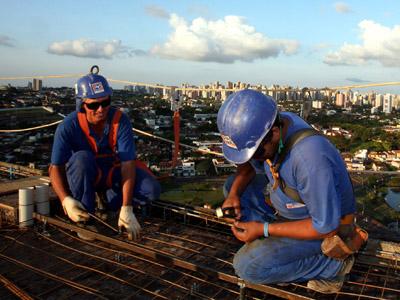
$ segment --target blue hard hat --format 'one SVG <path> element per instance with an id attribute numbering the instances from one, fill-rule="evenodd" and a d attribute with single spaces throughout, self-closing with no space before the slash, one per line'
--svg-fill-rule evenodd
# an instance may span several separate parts
<path id="1" fill-rule="evenodd" d="M 107 96 L 112 96 L 113 92 L 104 76 L 98 75 L 99 70 L 98 66 L 92 66 L 89 74 L 82 77 L 78 80 L 75 86 L 76 108 L 79 112 L 81 109 L 83 99 L 87 98 L 92 99 L 101 98 Z M 95 72 L 94 69 L 98 69 Z"/>
<path id="2" fill-rule="evenodd" d="M 274 123 L 278 113 L 277 105 L 273 98 L 253 90 L 246 89 L 232 94 L 227 98 L 219 110 L 217 120 L 217 125 L 223 141 L 222 149 L 226 159 L 234 163 L 239 164 L 247 162 L 253 155 L 263 139 L 271 129 Z"/>

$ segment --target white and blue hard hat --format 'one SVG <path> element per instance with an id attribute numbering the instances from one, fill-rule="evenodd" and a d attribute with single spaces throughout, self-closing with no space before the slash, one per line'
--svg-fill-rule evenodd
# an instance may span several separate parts
<path id="1" fill-rule="evenodd" d="M 235 164 L 241 164 L 247 162 L 253 156 L 261 142 L 271 129 L 278 114 L 278 109 L 275 100 L 271 97 L 254 90 L 247 89 L 232 94 L 227 98 L 219 110 L 217 120 L 217 125 L 223 141 L 222 151 L 226 159 Z"/>
<path id="2" fill-rule="evenodd" d="M 75 86 L 76 110 L 80 111 L 82 106 L 83 99 L 87 98 L 92 99 L 102 98 L 108 96 L 112 96 L 113 92 L 106 79 L 102 76 L 98 74 L 99 70 L 98 66 L 91 66 L 90 73 L 80 78 L 77 82 Z"/>

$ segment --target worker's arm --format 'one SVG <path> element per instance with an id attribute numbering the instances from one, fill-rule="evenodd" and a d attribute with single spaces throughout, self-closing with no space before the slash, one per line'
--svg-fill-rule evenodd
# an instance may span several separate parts
<path id="1" fill-rule="evenodd" d="M 81 202 L 77 200 L 72 197 L 69 188 L 66 175 L 65 165 L 51 165 L 49 173 L 51 183 L 53 188 L 60 200 L 64 211 L 72 221 L 77 222 L 81 222 L 86 221 L 90 218 L 86 210 L 83 206 Z"/>
<path id="2" fill-rule="evenodd" d="M 132 204 L 132 200 L 135 182 L 136 175 L 135 170 L 135 161 L 133 160 L 128 160 L 130 161 L 125 161 L 121 163 L 121 175 L 122 197 L 122 205 L 125 206 L 131 206 Z"/>
<path id="3" fill-rule="evenodd" d="M 312 220 L 310 217 L 306 219 L 293 221 L 289 222 L 275 223 L 270 223 L 268 226 L 268 235 L 278 237 L 285 237 L 289 238 L 307 240 L 322 239 L 328 236 L 334 235 L 337 231 L 337 229 L 332 231 L 328 233 L 323 234 L 315 230 L 312 224 Z M 232 228 L 234 235 L 240 240 L 244 242 L 250 242 L 264 235 L 264 223 L 260 222 L 253 221 L 249 222 L 236 222 Z"/>
<path id="4" fill-rule="evenodd" d="M 65 165 L 51 165 L 50 168 L 50 179 L 52 186 L 52 187 L 59 198 L 61 202 L 68 196 L 71 195 L 68 184 L 66 174 Z"/>
<path id="5" fill-rule="evenodd" d="M 256 173 L 254 169 L 250 163 L 248 162 L 238 166 L 233 182 L 228 195 L 223 203 L 222 207 L 235 207 L 235 214 L 239 220 L 241 215 L 240 210 L 240 197 L 249 183 L 254 177 Z"/>

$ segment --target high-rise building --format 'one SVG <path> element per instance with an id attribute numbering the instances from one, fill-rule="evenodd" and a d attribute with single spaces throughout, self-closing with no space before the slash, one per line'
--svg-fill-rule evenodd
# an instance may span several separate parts
<path id="1" fill-rule="evenodd" d="M 381 94 L 377 94 L 375 98 L 375 103 L 374 107 L 382 107 L 383 105 L 384 96 Z"/>
<path id="2" fill-rule="evenodd" d="M 399 95 L 394 95 L 392 103 L 393 103 L 393 105 L 394 109 L 398 110 L 400 107 L 400 99 Z"/>
<path id="3" fill-rule="evenodd" d="M 393 106 L 393 99 L 392 94 L 388 94 L 388 93 L 384 95 L 383 104 L 383 112 L 388 114 L 392 112 Z"/>
<path id="4" fill-rule="evenodd" d="M 351 98 L 351 102 L 356 105 L 360 105 L 360 98 L 361 96 L 359 92 L 357 91 L 355 92 L 354 92 Z"/>
<path id="5" fill-rule="evenodd" d="M 42 80 L 34 78 L 33 81 L 33 90 L 36 91 L 40 91 L 42 88 Z"/>
<path id="6" fill-rule="evenodd" d="M 343 107 L 345 106 L 345 103 L 346 99 L 345 94 L 339 93 L 337 93 L 336 96 L 336 103 L 335 101 L 336 106 Z"/>

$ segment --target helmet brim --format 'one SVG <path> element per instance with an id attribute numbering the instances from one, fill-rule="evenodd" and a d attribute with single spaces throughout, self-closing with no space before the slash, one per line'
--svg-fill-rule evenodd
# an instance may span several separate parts
<path id="1" fill-rule="evenodd" d="M 235 164 L 242 164 L 250 160 L 251 158 L 254 154 L 257 148 L 244 148 L 244 149 L 240 151 L 231 147 L 227 146 L 224 142 L 222 148 L 224 156 L 227 160 Z"/>

